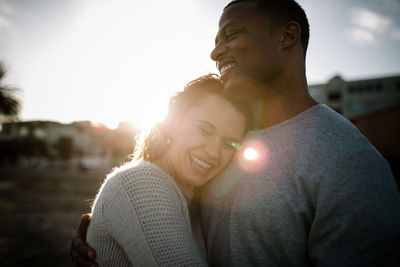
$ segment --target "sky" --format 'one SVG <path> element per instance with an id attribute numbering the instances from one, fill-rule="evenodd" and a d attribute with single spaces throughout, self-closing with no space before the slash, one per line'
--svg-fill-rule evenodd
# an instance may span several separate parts
<path id="1" fill-rule="evenodd" d="M 209 57 L 218 27 L 218 20 L 223 8 L 230 0 L 155 0 L 149 1 L 127 0 L 0 0 L 0 59 L 6 66 L 8 73 L 5 83 L 21 89 L 15 94 L 22 102 L 21 120 L 52 120 L 68 123 L 73 121 L 88 120 L 105 123 L 110 127 L 115 127 L 119 121 L 132 121 L 140 126 L 146 126 L 161 118 L 165 112 L 169 95 L 183 88 L 184 84 L 201 75 L 218 71 Z M 306 63 L 309 84 L 324 83 L 337 74 L 345 80 L 349 80 L 400 75 L 400 0 L 299 0 L 309 18 L 311 34 Z"/>

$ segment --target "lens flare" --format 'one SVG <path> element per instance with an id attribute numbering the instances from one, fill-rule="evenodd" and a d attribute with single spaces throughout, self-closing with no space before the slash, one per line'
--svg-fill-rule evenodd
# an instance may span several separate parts
<path id="1" fill-rule="evenodd" d="M 244 154 L 243 154 L 245 159 L 248 160 L 252 161 L 257 159 L 258 157 L 258 152 L 253 148 L 250 147 L 245 149 Z"/>
<path id="2" fill-rule="evenodd" d="M 235 160 L 237 160 L 239 165 L 244 172 L 249 173 L 253 173 L 258 171 L 263 168 L 266 168 L 269 162 L 270 153 L 268 147 L 263 143 L 259 141 L 248 141 L 241 145 L 241 152 Z"/>
<path id="3" fill-rule="evenodd" d="M 235 155 L 234 161 L 236 161 L 237 165 L 233 167 L 232 177 L 221 187 L 219 192 L 217 192 L 217 197 L 222 197 L 226 194 L 233 190 L 236 186 L 242 179 L 246 179 L 260 177 L 259 175 L 249 175 L 247 174 L 255 173 L 260 170 L 264 168 L 268 168 L 270 153 L 269 149 L 264 142 L 256 141 L 248 141 L 240 145 L 240 152 Z M 235 167 L 239 165 L 239 168 Z"/>

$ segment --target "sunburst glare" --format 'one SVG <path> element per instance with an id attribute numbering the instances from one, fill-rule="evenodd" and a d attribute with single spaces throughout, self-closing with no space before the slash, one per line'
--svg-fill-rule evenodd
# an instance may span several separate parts
<path id="1" fill-rule="evenodd" d="M 30 55 L 40 55 L 40 69 L 35 57 L 31 56 L 26 64 L 28 71 L 21 86 L 25 88 L 40 88 L 41 92 L 32 94 L 33 90 L 26 90 L 26 99 L 35 99 L 40 95 L 46 95 L 48 99 L 57 99 L 53 102 L 47 102 L 39 108 L 33 100 L 27 101 L 24 106 L 23 117 L 28 113 L 36 116 L 66 122 L 85 120 L 101 123 L 112 129 L 117 128 L 120 121 L 132 121 L 135 126 L 147 128 L 164 117 L 170 93 L 183 89 L 184 84 L 195 78 L 208 72 L 215 72 L 215 66 L 207 56 L 212 47 L 212 39 L 215 31 L 205 30 L 204 25 L 191 23 L 200 8 L 207 8 L 204 4 L 194 1 L 157 1 L 150 4 L 125 0 L 86 0 L 79 3 L 70 15 L 70 20 L 62 20 L 62 24 L 55 26 L 61 28 L 57 33 L 46 35 L 37 42 L 32 43 L 31 51 L 46 51 L 46 53 L 37 52 Z M 187 40 L 196 40 L 193 45 L 188 46 Z M 179 9 L 179 15 L 170 16 L 174 12 Z M 205 53 L 198 53 L 200 46 Z M 212 21 L 208 27 L 215 26 Z"/>

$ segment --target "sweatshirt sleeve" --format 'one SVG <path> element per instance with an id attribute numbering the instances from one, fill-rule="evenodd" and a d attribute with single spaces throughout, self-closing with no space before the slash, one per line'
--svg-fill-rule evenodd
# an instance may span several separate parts
<path id="1" fill-rule="evenodd" d="M 143 266 L 207 266 L 205 258 L 201 252 L 192 234 L 186 201 L 182 193 L 171 177 L 154 166 L 148 164 L 123 171 L 108 179 L 103 189 L 107 196 L 102 203 L 102 214 L 105 231 L 122 247 L 132 265 Z"/>
<path id="2" fill-rule="evenodd" d="M 324 177 L 320 180 L 315 215 L 309 234 L 309 251 L 311 259 L 317 266 L 398 266 L 400 259 L 400 200 L 394 180 L 387 163 L 376 153 L 367 153 L 363 152 L 353 153 L 336 160 L 330 171 L 330 175 Z"/>

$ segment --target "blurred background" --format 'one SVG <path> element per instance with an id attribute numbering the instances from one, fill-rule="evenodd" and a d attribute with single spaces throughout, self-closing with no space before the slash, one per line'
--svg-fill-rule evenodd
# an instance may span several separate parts
<path id="1" fill-rule="evenodd" d="M 124 163 L 132 151 L 137 133 L 163 118 L 170 93 L 183 89 L 184 84 L 201 75 L 217 71 L 209 56 L 212 49 L 220 15 L 228 0 L 142 1 L 118 0 L 0 0 L 0 212 L 0 266 L 69 266 L 73 264 L 69 257 L 69 244 L 81 214 L 90 211 L 90 204 L 106 174 L 114 167 Z M 400 148 L 398 139 L 400 130 L 400 0 L 341 0 L 335 1 L 299 0 L 309 18 L 311 35 L 307 56 L 307 75 L 311 94 L 318 102 L 326 104 L 353 122 L 389 162 L 398 182 L 399 173 Z"/>

